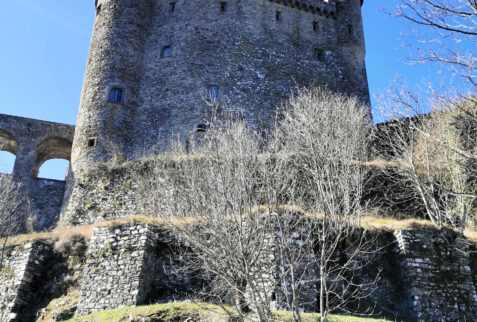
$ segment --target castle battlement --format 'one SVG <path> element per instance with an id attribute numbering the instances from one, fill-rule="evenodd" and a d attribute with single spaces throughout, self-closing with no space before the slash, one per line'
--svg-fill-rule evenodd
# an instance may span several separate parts
<path id="1" fill-rule="evenodd" d="M 335 0 L 303 0 L 299 1 L 287 0 L 268 0 L 285 6 L 287 6 L 315 14 L 319 15 L 323 15 L 327 17 L 331 17 L 336 19 L 336 5 Z"/>

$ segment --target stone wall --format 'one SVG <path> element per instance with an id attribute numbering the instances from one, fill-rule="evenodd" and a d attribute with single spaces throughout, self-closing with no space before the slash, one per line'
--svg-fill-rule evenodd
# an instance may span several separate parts
<path id="1" fill-rule="evenodd" d="M 95 229 L 87 253 L 87 261 L 83 273 L 83 279 L 81 287 L 81 294 L 76 315 L 80 316 L 93 312 L 125 306 L 131 306 L 143 304 L 149 293 L 154 279 L 153 273 L 154 263 L 153 251 L 155 235 L 152 227 L 145 225 L 132 225 L 113 227 L 100 227 Z"/>
<path id="2" fill-rule="evenodd" d="M 74 176 L 74 184 L 69 184 L 64 201 L 60 225 L 65 226 L 88 224 L 116 218 L 126 218 L 136 215 L 150 215 L 151 208 L 145 195 L 149 192 L 145 183 L 150 179 L 150 172 L 154 164 L 150 159 L 143 159 L 116 163 L 112 162 L 98 164 L 96 168 Z M 420 200 L 404 198 L 406 187 L 402 185 L 400 181 L 394 181 L 383 169 L 377 166 L 370 166 L 366 170 L 368 174 L 363 198 L 372 208 L 380 209 L 388 215 L 395 213 L 411 215 L 417 217 L 422 215 L 422 204 Z M 170 162 L 171 166 L 178 161 L 171 158 L 158 158 L 156 162 Z"/>
<path id="3" fill-rule="evenodd" d="M 43 179 L 39 178 L 34 180 L 31 184 L 33 191 L 30 198 L 32 202 L 33 210 L 36 214 L 36 219 L 35 226 L 39 231 L 50 230 L 56 225 L 59 220 L 62 205 L 66 187 L 66 181 L 61 181 L 49 179 Z"/>
<path id="4" fill-rule="evenodd" d="M 137 215 L 148 215 L 144 206 L 143 190 L 145 177 L 144 170 L 148 168 L 143 162 L 137 161 L 125 163 L 119 166 L 109 167 L 105 165 L 93 170 L 77 175 L 74 179 L 74 184 L 70 185 L 66 194 L 60 223 L 62 226 L 81 225 L 117 218 L 125 218 Z"/>
<path id="5" fill-rule="evenodd" d="M 179 0 L 172 2 L 147 0 L 97 0 L 96 4 L 97 12 L 80 106 L 72 158 L 73 171 L 77 176 L 84 170 L 94 169 L 98 162 L 108 160 L 116 153 L 133 158 L 153 148 L 161 147 L 176 135 L 187 135 L 196 130 L 198 124 L 211 118 L 212 108 L 203 100 L 208 88 L 217 87 L 220 93 L 220 111 L 232 111 L 243 110 L 243 116 L 252 126 L 259 129 L 268 127 L 277 107 L 292 94 L 296 88 L 315 84 L 326 85 L 335 90 L 359 97 L 369 104 L 369 96 L 364 59 L 365 52 L 360 0 L 326 1 L 322 0 L 284 1 L 250 0 Z M 111 88 L 121 89 L 124 94 L 120 102 L 113 102 L 108 98 Z M 163 55 L 164 48 L 170 48 L 170 55 Z"/>
<path id="6" fill-rule="evenodd" d="M 87 314 L 92 312 L 124 306 L 145 304 L 185 299 L 193 295 L 195 291 L 201 289 L 203 283 L 198 279 L 193 277 L 193 273 L 185 269 L 182 252 L 178 250 L 179 245 L 173 235 L 155 226 L 136 223 L 118 225 L 113 227 L 99 227 L 95 229 L 86 255 L 87 259 L 83 273 L 80 298 L 78 303 L 77 316 Z"/>
<path id="7" fill-rule="evenodd" d="M 0 114 L 0 150 L 10 152 L 16 156 L 12 174 L 0 174 L 1 175 L 11 175 L 15 181 L 21 184 L 21 192 L 30 203 L 33 215 L 37 218 L 37 226 L 39 230 L 49 229 L 58 221 L 65 189 L 65 181 L 61 181 L 38 178 L 39 168 L 47 161 L 51 159 L 61 159 L 70 160 L 71 148 L 75 127 L 71 125 L 43 121 L 8 115 Z"/>
<path id="8" fill-rule="evenodd" d="M 52 241 L 38 241 L 8 248 L 6 254 L 5 265 L 0 274 L 0 316 L 0 321 L 32 321 L 39 311 L 44 316 L 63 318 L 124 306 L 183 300 L 196 295 L 211 283 L 198 278 L 197 272 L 185 266 L 185 256 L 192 254 L 170 233 L 155 225 L 131 222 L 108 227 L 96 227 L 91 240 L 87 245 L 81 237 L 73 237 L 67 243 L 60 241 L 54 249 Z M 408 321 L 452 321 L 475 320 L 477 309 L 477 298 L 474 284 L 477 277 L 476 265 L 471 265 L 469 259 L 469 242 L 450 230 L 439 231 L 423 228 L 390 232 L 380 232 L 376 241 L 379 252 L 373 255 L 373 263 L 355 274 L 362 282 L 368 282 L 376 273 L 382 272 L 376 290 L 363 306 L 376 305 L 375 313 L 384 314 L 390 318 Z M 255 269 L 256 280 L 267 284 L 267 296 L 277 308 L 286 308 L 284 284 L 278 284 L 281 263 L 275 253 L 275 248 L 271 245 Z M 297 269 L 309 277 L 309 281 L 299 286 L 298 293 L 305 311 L 316 310 L 318 291 L 318 272 L 303 255 L 304 263 Z M 290 243 L 298 245 L 302 254 L 313 253 L 310 246 L 302 245 L 303 236 L 296 236 Z M 64 303 L 47 305 L 53 300 Z M 73 296 L 80 293 L 78 301 Z M 285 279 L 282 283 L 290 283 Z"/>
<path id="9" fill-rule="evenodd" d="M 319 280 L 319 269 L 314 265 L 315 261 L 315 254 L 313 248 L 312 237 L 308 235 L 291 234 L 289 242 L 290 252 L 287 258 L 293 260 L 302 259 L 297 263 L 295 263 L 294 274 L 301 277 L 302 282 L 298 283 L 294 286 L 296 295 L 299 302 L 301 311 L 310 312 L 314 312 L 317 310 L 319 285 L 317 281 Z M 280 282 L 275 284 L 275 304 L 278 309 L 283 309 L 290 310 L 287 300 L 293 297 L 292 290 L 292 279 L 290 273 L 283 273 L 289 269 L 290 263 L 286 263 L 276 251 L 274 266 L 277 275 L 276 277 Z"/>
<path id="10" fill-rule="evenodd" d="M 422 231 L 396 231 L 395 234 L 402 258 L 401 265 L 403 274 L 401 278 L 406 288 L 407 298 L 411 311 L 409 315 L 411 320 L 420 321 L 475 321 L 477 317 L 477 296 L 472 274 L 477 274 L 471 271 L 469 259 L 469 241 L 448 230 L 437 231 L 433 230 L 424 230 Z"/>
<path id="11" fill-rule="evenodd" d="M 38 120 L 2 114 L 0 114 L 0 150 L 10 152 L 16 156 L 13 172 L 13 176 L 26 183 L 32 178 L 38 177 L 38 171 L 42 164 L 48 160 L 56 158 L 70 160 L 71 148 L 75 127 L 71 125 Z"/>
<path id="12" fill-rule="evenodd" d="M 52 257 L 52 244 L 41 242 L 34 242 L 12 248 L 8 248 L 0 274 L 0 305 L 0 321 L 34 321 L 35 313 L 34 304 L 37 300 L 38 294 L 42 284 L 46 278 L 47 266 Z"/>
<path id="13" fill-rule="evenodd" d="M 23 206 L 27 206 L 26 210 L 22 212 L 23 218 L 32 217 L 33 228 L 39 231 L 50 230 L 57 224 L 60 218 L 60 214 L 66 188 L 66 182 L 57 180 L 36 178 L 32 178 L 26 182 L 20 180 L 19 189 Z M 25 220 L 18 223 L 16 231 L 20 233 L 26 231 Z M 4 174 L 0 173 L 0 176 L 12 176 L 9 174 Z"/>

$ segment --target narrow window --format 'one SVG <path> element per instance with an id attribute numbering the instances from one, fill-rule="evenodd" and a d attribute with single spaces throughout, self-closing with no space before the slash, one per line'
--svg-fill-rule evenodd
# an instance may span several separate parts
<path id="1" fill-rule="evenodd" d="M 124 90 L 121 88 L 117 87 L 113 87 L 110 92 L 109 99 L 110 102 L 119 103 L 123 102 L 124 94 Z"/>
<path id="2" fill-rule="evenodd" d="M 318 22 L 317 21 L 313 21 L 313 31 L 316 32 L 318 31 Z"/>
<path id="3" fill-rule="evenodd" d="M 203 123 L 198 123 L 196 127 L 196 132 L 206 132 L 209 127 L 209 124 L 205 122 L 201 122 Z"/>
<path id="4" fill-rule="evenodd" d="M 170 57 L 172 53 L 172 51 L 171 46 L 166 46 L 162 48 L 161 55 L 162 58 L 166 57 Z"/>
<path id="5" fill-rule="evenodd" d="M 97 142 L 97 138 L 89 138 L 87 141 L 87 146 L 90 147 L 95 147 Z"/>
<path id="6" fill-rule="evenodd" d="M 351 36 L 353 33 L 353 27 L 350 23 L 348 26 L 348 31 Z"/>
<path id="7" fill-rule="evenodd" d="M 276 21 L 280 21 L 282 20 L 282 16 L 281 12 L 277 10 L 276 12 L 275 19 L 276 17 Z"/>
<path id="8" fill-rule="evenodd" d="M 175 8 L 175 2 L 171 2 L 170 5 L 170 12 L 174 12 Z"/>
<path id="9" fill-rule="evenodd" d="M 324 52 L 323 49 L 316 48 L 315 47 L 313 56 L 314 60 L 321 61 L 322 61 L 324 56 Z"/>
<path id="10" fill-rule="evenodd" d="M 225 2 L 220 2 L 220 6 L 221 12 L 225 12 L 226 11 L 227 3 Z"/>
<path id="11" fill-rule="evenodd" d="M 205 99 L 209 102 L 216 102 L 220 101 L 220 89 L 218 86 L 214 86 L 212 85 L 207 87 L 206 95 Z"/>

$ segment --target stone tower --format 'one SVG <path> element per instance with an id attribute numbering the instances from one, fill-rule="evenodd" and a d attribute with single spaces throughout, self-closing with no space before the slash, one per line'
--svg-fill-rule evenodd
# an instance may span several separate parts
<path id="1" fill-rule="evenodd" d="M 265 127 L 276 109 L 296 88 L 316 84 L 325 84 L 332 89 L 360 97 L 365 102 L 369 102 L 369 97 L 364 59 L 365 51 L 361 12 L 361 0 L 96 0 L 96 17 L 72 152 L 72 165 L 74 174 L 95 167 L 96 162 L 106 160 L 114 153 L 120 152 L 129 158 L 162 144 L 174 136 L 204 130 L 211 108 L 207 101 L 216 101 L 223 110 L 241 110 L 248 122 L 257 128 Z"/>

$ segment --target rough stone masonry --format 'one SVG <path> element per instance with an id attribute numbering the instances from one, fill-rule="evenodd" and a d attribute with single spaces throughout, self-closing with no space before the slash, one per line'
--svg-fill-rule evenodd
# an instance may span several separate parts
<path id="1" fill-rule="evenodd" d="M 299 87 L 322 85 L 349 95 L 356 95 L 365 103 L 370 103 L 364 59 L 365 51 L 360 0 L 175 0 L 95 0 L 96 17 L 76 127 L 0 114 L 0 148 L 17 155 L 13 176 L 28 187 L 44 228 L 52 227 L 63 207 L 62 225 L 80 225 L 118 217 L 129 217 L 138 205 L 134 180 L 122 173 L 108 171 L 102 162 L 117 156 L 130 161 L 130 166 L 145 153 L 162 150 L 170 139 L 206 129 L 211 113 L 240 112 L 250 125 L 259 131 L 268 127 L 278 107 Z M 399 264 L 385 273 L 374 300 L 400 316 L 412 320 L 475 320 L 477 316 L 475 282 L 477 278 L 466 241 L 452 232 L 400 231 L 389 237 L 396 246 L 385 260 Z M 173 267 L 180 266 L 180 261 L 170 249 L 169 242 L 157 228 L 144 224 L 128 224 L 115 227 L 97 227 L 88 246 L 86 265 L 82 268 L 82 285 L 76 315 L 105 309 L 187 297 L 203 283 L 186 274 L 175 273 Z M 50 242 L 39 241 L 9 248 L 5 264 L 0 275 L 0 321 L 33 320 L 35 313 L 30 310 L 40 289 L 48 282 L 54 251 Z M 51 158 L 72 159 L 72 170 L 66 183 L 37 179 L 39 167 Z M 316 303 L 315 285 L 306 285 L 302 295 L 310 311 Z M 267 261 L 267 272 L 257 271 L 259 278 L 271 278 L 274 264 Z"/>

